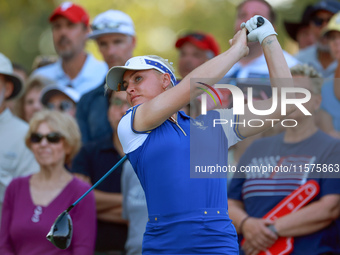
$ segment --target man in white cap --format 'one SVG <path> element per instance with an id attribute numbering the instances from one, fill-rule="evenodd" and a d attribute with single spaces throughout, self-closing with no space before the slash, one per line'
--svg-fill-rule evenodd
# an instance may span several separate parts
<path id="1" fill-rule="evenodd" d="M 108 67 L 104 62 L 96 60 L 93 56 L 85 51 L 85 46 L 89 30 L 89 17 L 86 11 L 81 6 L 68 2 L 64 2 L 54 10 L 49 19 L 52 27 L 52 32 L 55 49 L 60 58 L 57 62 L 41 67 L 34 71 L 33 75 L 40 75 L 50 79 L 62 86 L 68 86 L 72 87 L 80 93 L 81 95 L 99 86 L 107 73 Z"/>
<path id="2" fill-rule="evenodd" d="M 0 142 L 0 217 L 1 215 L 1 211 L 5 190 L 9 183 L 16 177 L 28 175 L 38 171 L 39 168 L 31 151 L 26 147 L 24 138 L 28 130 L 28 126 L 27 123 L 13 115 L 6 105 L 7 100 L 14 99 L 19 96 L 23 86 L 20 78 L 13 73 L 12 65 L 9 59 L 0 53 Z"/>
<path id="3" fill-rule="evenodd" d="M 124 65 L 127 60 L 132 57 L 136 42 L 134 24 L 131 18 L 123 12 L 118 10 L 109 10 L 96 16 L 92 24 L 92 31 L 89 35 L 90 38 L 95 40 L 102 55 L 109 68 L 116 66 Z M 81 98 L 77 106 L 76 118 L 78 122 L 81 131 L 83 144 L 112 134 L 112 130 L 106 114 L 109 107 L 109 102 L 108 97 L 104 95 L 105 91 L 104 88 L 105 80 L 103 77 L 102 81 L 102 85 L 86 94 Z"/>
<path id="4" fill-rule="evenodd" d="M 122 157 L 117 152 L 121 146 L 119 142 L 116 142 L 115 137 L 118 138 L 114 125 L 111 126 L 108 117 L 108 112 L 110 116 L 109 105 L 111 109 L 115 108 L 114 113 L 118 126 L 118 121 L 128 108 L 126 105 L 125 95 L 113 95 L 105 94 L 105 79 L 101 86 L 82 96 L 77 105 L 76 117 L 79 124 L 82 135 L 82 139 L 85 144 L 73 162 L 71 171 L 93 184 L 97 181 L 99 176 L 102 176 L 101 170 L 108 171 L 107 166 L 98 167 L 98 162 L 104 163 L 108 164 L 109 160 L 102 158 L 109 153 L 112 166 Z M 124 251 L 124 246 L 127 236 L 127 226 L 121 215 L 122 201 L 123 200 L 120 187 L 121 171 L 118 171 L 111 176 L 111 180 L 95 189 L 95 193 L 97 209 L 97 232 L 96 251 L 106 252 L 111 251 Z M 89 34 L 89 38 L 96 40 L 99 49 L 105 61 L 109 67 L 124 65 L 127 60 L 131 57 L 136 44 L 134 25 L 132 19 L 126 14 L 118 10 L 108 10 L 95 17 L 92 24 L 92 33 Z M 97 162 L 94 166 L 87 162 Z M 115 96 L 120 97 L 116 99 L 112 101 Z"/>

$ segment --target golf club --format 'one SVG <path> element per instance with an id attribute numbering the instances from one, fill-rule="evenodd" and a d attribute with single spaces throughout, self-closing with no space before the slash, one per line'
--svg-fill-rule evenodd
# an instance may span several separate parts
<path id="1" fill-rule="evenodd" d="M 109 175 L 128 158 L 126 155 L 117 163 L 87 191 L 76 201 L 64 211 L 59 215 L 51 227 L 51 228 L 46 237 L 53 245 L 60 249 L 64 249 L 68 248 L 72 240 L 73 226 L 72 220 L 68 212 L 76 205 L 88 194 L 95 188 Z"/>
<path id="2" fill-rule="evenodd" d="M 263 17 L 257 17 L 257 27 L 259 27 L 263 25 L 265 21 L 264 21 Z"/>
<path id="3" fill-rule="evenodd" d="M 263 18 L 264 17 L 259 16 L 261 17 L 257 17 L 257 27 L 259 27 L 263 25 L 265 21 Z M 248 29 L 246 32 L 247 36 L 249 33 Z"/>

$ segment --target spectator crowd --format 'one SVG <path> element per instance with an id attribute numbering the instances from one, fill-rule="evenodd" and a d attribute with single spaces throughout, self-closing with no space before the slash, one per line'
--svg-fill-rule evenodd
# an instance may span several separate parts
<path id="1" fill-rule="evenodd" d="M 133 255 L 142 254 L 143 237 L 149 218 L 145 193 L 135 169 L 129 161 L 120 166 L 82 201 L 71 213 L 74 229 L 72 244 L 67 250 L 60 250 L 47 241 L 46 235 L 57 216 L 82 195 L 125 155 L 117 130 L 120 121 L 131 107 L 127 99 L 127 91 L 114 91 L 107 88 L 107 74 L 111 68 L 125 65 L 134 55 L 134 50 L 138 41 L 132 17 L 119 10 L 106 10 L 91 19 L 84 7 L 71 2 L 63 2 L 53 10 L 49 17 L 54 45 L 57 56 L 37 56 L 29 72 L 18 63 L 12 63 L 5 52 L 0 53 L 0 255 L 34 255 L 46 254 Z M 238 236 L 240 254 L 255 255 L 270 249 L 280 238 L 294 237 L 294 244 L 288 254 L 340 254 L 340 42 L 340 2 L 336 0 L 321 0 L 305 7 L 299 22 L 295 23 L 285 20 L 283 24 L 289 37 L 297 43 L 299 50 L 295 55 L 282 51 L 296 86 L 310 91 L 310 100 L 304 105 L 312 116 L 307 116 L 297 111 L 286 117 L 299 123 L 293 127 L 284 127 L 277 125 L 272 129 L 246 138 L 238 136 L 241 141 L 228 148 L 228 164 L 239 170 L 244 166 L 273 166 L 294 165 L 296 170 L 307 165 L 337 166 L 338 172 L 313 174 L 309 171 L 296 172 L 286 175 L 279 173 L 256 175 L 247 173 L 235 174 L 228 172 L 227 192 L 229 216 Z M 217 83 L 228 83 L 239 87 L 245 92 L 251 87 L 253 100 L 265 100 L 272 97 L 270 74 L 267 57 L 259 42 L 248 42 L 249 54 L 238 61 Z M 198 29 L 179 36 L 174 44 L 178 52 L 178 77 L 170 81 L 178 83 L 191 73 L 194 69 L 221 54 L 220 47 L 213 35 Z M 306 205 L 298 210 L 273 220 L 264 218 L 276 205 L 309 180 L 317 181 L 319 193 Z M 267 19 L 274 27 L 278 25 L 276 12 L 266 0 L 243 0 L 236 8 L 235 33 L 240 30 L 242 24 L 257 14 Z M 203 96 L 198 96 L 180 110 L 193 119 L 200 115 Z M 214 89 L 221 102 L 219 108 L 233 108 L 233 99 L 230 91 L 218 88 Z M 87 40 L 94 41 L 104 61 L 99 61 L 90 53 L 85 50 Z M 207 103 L 208 110 L 216 109 L 216 103 L 209 97 Z M 171 61 L 165 59 L 165 66 L 173 69 Z M 245 94 L 245 104 L 249 100 Z"/>

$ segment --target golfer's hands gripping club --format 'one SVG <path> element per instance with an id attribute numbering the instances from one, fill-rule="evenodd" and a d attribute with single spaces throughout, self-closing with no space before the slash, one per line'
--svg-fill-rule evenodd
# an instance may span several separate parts
<path id="1" fill-rule="evenodd" d="M 249 53 L 249 49 L 247 45 L 247 39 L 246 30 L 245 28 L 241 30 L 240 30 L 235 34 L 233 38 L 229 40 L 229 43 L 231 47 L 235 48 L 237 53 L 239 54 L 239 58 L 241 58 L 247 56 Z"/>
<path id="2" fill-rule="evenodd" d="M 271 35 L 277 35 L 272 25 L 268 20 L 261 16 L 257 15 L 256 15 L 250 19 L 246 22 L 241 24 L 241 28 L 246 28 L 249 33 L 247 36 L 248 42 L 256 42 L 258 41 L 261 45 L 263 40 L 267 37 Z"/>

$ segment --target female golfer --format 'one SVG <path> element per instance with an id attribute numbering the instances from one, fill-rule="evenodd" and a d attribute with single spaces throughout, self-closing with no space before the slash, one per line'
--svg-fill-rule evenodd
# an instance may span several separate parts
<path id="1" fill-rule="evenodd" d="M 177 85 L 172 67 L 164 59 L 153 56 L 143 56 L 131 58 L 124 66 L 111 68 L 107 76 L 107 85 L 114 90 L 127 90 L 127 101 L 133 106 L 120 121 L 118 132 L 123 148 L 135 170 L 144 189 L 147 201 L 149 218 L 143 240 L 143 254 L 238 254 L 237 234 L 228 216 L 226 184 L 226 178 L 190 178 L 190 163 L 201 160 L 200 156 L 193 159 L 191 149 L 203 155 L 206 153 L 216 159 L 218 164 L 226 165 L 228 147 L 245 137 L 258 133 L 270 127 L 270 123 L 258 128 L 252 128 L 242 125 L 236 125 L 215 129 L 211 128 L 209 119 L 201 121 L 192 120 L 179 110 L 200 93 L 202 88 L 207 86 L 197 83 L 190 87 L 190 78 L 205 77 L 204 82 L 208 85 L 213 85 L 238 61 L 248 53 L 246 29 L 244 28 L 230 40 L 231 48 L 227 51 L 200 66 L 188 75 Z M 257 28 L 257 15 L 247 22 L 245 26 L 249 32 L 248 41 L 259 41 L 263 48 L 271 77 L 278 78 L 291 78 L 290 72 L 283 56 L 282 50 L 276 38 L 276 33 L 267 19 L 261 27 Z M 232 110 L 220 110 L 213 113 L 216 118 L 231 119 L 240 123 L 253 117 L 248 111 L 243 116 L 233 116 Z M 207 138 L 205 146 L 190 146 L 193 134 Z M 271 100 L 254 102 L 255 109 L 268 109 L 271 105 Z M 282 119 L 278 109 L 273 114 L 266 116 L 256 116 L 257 119 L 273 118 Z M 284 87 L 279 79 L 274 79 L 271 86 Z M 293 111 L 292 107 L 287 110 L 288 114 Z M 217 158 L 211 151 L 218 152 Z M 211 144 L 211 137 L 216 143 Z"/>

